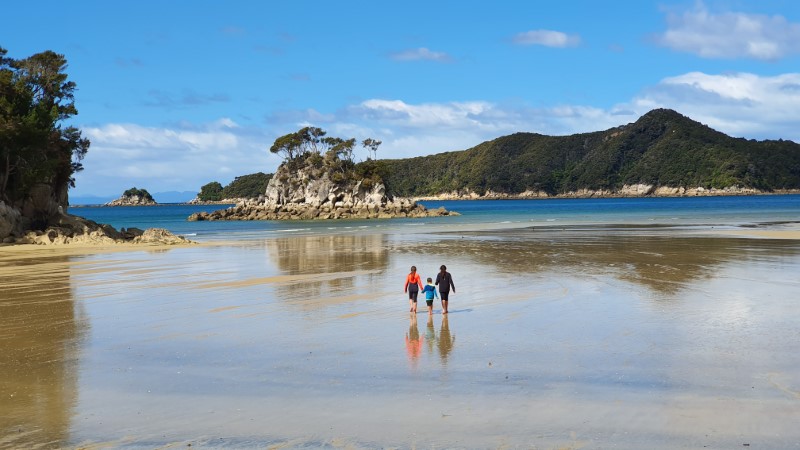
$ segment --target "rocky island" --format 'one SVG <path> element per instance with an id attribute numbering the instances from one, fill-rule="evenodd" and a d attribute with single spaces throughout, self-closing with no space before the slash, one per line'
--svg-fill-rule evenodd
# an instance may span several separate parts
<path id="1" fill-rule="evenodd" d="M 387 194 L 382 179 L 378 173 L 369 169 L 378 166 L 367 164 L 360 164 L 357 169 L 351 158 L 355 139 L 323 138 L 325 131 L 309 127 L 277 139 L 271 150 L 276 153 L 285 152 L 286 159 L 269 181 L 264 195 L 256 199 L 245 200 L 229 208 L 208 213 L 202 212 L 190 215 L 188 221 L 215 220 L 313 220 L 344 219 L 380 219 L 404 217 L 414 218 L 459 215 L 443 208 L 432 210 L 407 198 L 395 198 Z M 364 141 L 366 146 L 377 142 L 369 139 Z"/>
<path id="2" fill-rule="evenodd" d="M 157 204 L 151 194 L 145 189 L 138 189 L 135 187 L 126 190 L 121 197 L 105 204 L 102 206 L 152 206 Z"/>

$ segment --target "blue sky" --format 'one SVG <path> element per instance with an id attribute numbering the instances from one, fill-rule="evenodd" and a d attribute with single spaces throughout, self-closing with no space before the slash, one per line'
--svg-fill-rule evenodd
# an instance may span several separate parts
<path id="1" fill-rule="evenodd" d="M 274 171 L 281 160 L 267 151 L 275 138 L 308 125 L 319 126 L 333 136 L 380 139 L 379 158 L 399 158 L 466 149 L 490 139 L 520 131 L 557 135 L 600 130 L 632 122 L 652 108 L 668 107 L 730 135 L 747 138 L 800 140 L 800 7 L 796 1 L 494 1 L 402 1 L 290 1 L 144 1 L 134 2 L 80 1 L 64 6 L 63 2 L 11 2 L 2 8 L 7 19 L 0 30 L 0 44 L 16 59 L 49 49 L 67 55 L 69 76 L 78 86 L 76 101 L 79 113 L 72 121 L 93 142 L 71 196 L 117 196 L 132 185 L 152 192 L 195 191 L 210 180 L 227 184 L 238 175 Z"/>

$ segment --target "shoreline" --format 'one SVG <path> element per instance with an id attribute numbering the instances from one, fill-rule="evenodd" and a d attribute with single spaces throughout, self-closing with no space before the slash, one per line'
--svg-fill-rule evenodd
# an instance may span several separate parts
<path id="1" fill-rule="evenodd" d="M 572 191 L 567 193 L 551 195 L 541 191 L 527 191 L 515 194 L 502 193 L 490 191 L 484 194 L 478 194 L 474 192 L 464 193 L 453 192 L 427 196 L 419 196 L 407 197 L 413 201 L 450 201 L 473 200 L 538 200 L 559 199 L 644 198 L 677 198 L 700 197 L 747 196 L 795 195 L 800 193 L 800 189 L 784 189 L 772 191 L 766 191 L 751 189 L 736 189 L 694 188 L 690 189 L 680 188 L 661 188 L 655 189 L 651 186 L 632 186 L 627 189 L 612 192 L 601 190 L 587 190 Z"/>
<path id="2" fill-rule="evenodd" d="M 552 195 L 542 192 L 528 191 L 516 194 L 489 192 L 481 195 L 473 192 L 469 193 L 446 193 L 426 196 L 394 197 L 400 199 L 407 199 L 413 201 L 450 201 L 473 200 L 530 200 L 608 198 L 678 198 L 699 197 L 752 196 L 800 195 L 800 189 L 786 189 L 771 191 L 751 190 L 753 189 L 739 190 L 709 188 L 700 190 L 695 189 L 685 190 L 683 194 L 654 192 L 648 193 L 641 193 L 622 191 L 612 193 L 601 191 L 584 190 Z M 235 205 L 240 202 L 254 199 L 240 199 L 234 202 L 226 201 L 160 203 L 150 205 L 117 205 L 95 204 L 70 204 L 68 208 L 105 207 L 117 208 L 146 206 L 150 207 L 169 206 L 190 206 Z"/>

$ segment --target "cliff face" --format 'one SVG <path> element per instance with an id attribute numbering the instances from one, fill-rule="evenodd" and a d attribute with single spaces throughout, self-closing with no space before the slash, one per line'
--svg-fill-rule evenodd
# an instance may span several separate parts
<path id="1" fill-rule="evenodd" d="M 406 217 L 426 217 L 458 214 L 443 209 L 429 210 L 422 205 L 408 199 L 392 198 L 386 194 L 384 185 L 368 179 L 349 180 L 342 176 L 343 180 L 333 180 L 342 174 L 309 163 L 298 168 L 288 164 L 282 164 L 269 182 L 263 198 L 241 202 L 234 207 L 209 213 L 196 213 L 189 217 L 189 221 L 196 220 L 263 220 L 360 219 Z"/>

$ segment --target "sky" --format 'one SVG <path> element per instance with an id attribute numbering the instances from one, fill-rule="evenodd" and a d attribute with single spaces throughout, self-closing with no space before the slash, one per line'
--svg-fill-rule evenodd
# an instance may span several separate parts
<path id="1" fill-rule="evenodd" d="M 632 122 L 654 108 L 669 108 L 732 136 L 753 139 L 786 139 L 800 142 L 800 3 L 794 0 L 724 1 L 643 0 L 479 1 L 214 1 L 60 2 L 47 0 L 4 4 L 0 43 L 14 59 L 49 50 L 66 55 L 70 80 L 78 84 L 75 99 L 79 114 L 70 119 L 92 143 L 69 197 L 94 196 L 116 197 L 132 186 L 152 192 L 193 191 L 214 180 L 226 185 L 239 175 L 274 172 L 282 159 L 268 150 L 277 137 L 314 125 L 337 137 L 381 140 L 377 158 L 401 158 L 468 149 L 485 141 L 516 132 L 562 135 L 603 130 Z M 367 151 L 359 148 L 355 159 L 366 159 Z"/>

